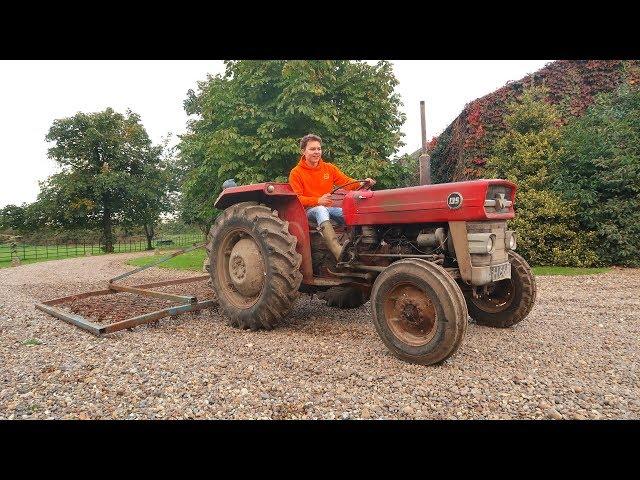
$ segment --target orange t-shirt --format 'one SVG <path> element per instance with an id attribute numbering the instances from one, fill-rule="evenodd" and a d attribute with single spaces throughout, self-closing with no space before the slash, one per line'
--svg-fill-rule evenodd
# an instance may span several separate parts
<path id="1" fill-rule="evenodd" d="M 334 186 L 342 185 L 356 180 L 346 175 L 336 166 L 321 159 L 320 160 L 317 167 L 313 168 L 307 165 L 302 155 L 298 165 L 291 170 L 289 177 L 289 183 L 301 202 L 305 207 L 317 206 L 319 198 L 323 195 L 330 192 Z M 346 190 L 352 190 L 356 189 L 360 186 L 358 183 L 345 187 Z"/>

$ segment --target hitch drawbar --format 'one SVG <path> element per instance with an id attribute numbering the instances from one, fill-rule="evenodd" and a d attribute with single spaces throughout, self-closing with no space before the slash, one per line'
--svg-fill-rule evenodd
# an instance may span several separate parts
<path id="1" fill-rule="evenodd" d="M 215 305 L 218 301 L 212 300 L 198 301 L 195 296 L 184 296 L 149 290 L 149 288 L 186 283 L 208 280 L 211 276 L 205 275 L 132 286 L 117 285 L 115 282 L 146 269 L 155 266 L 179 255 L 205 246 L 205 244 L 200 244 L 181 250 L 150 264 L 110 279 L 107 289 L 91 291 L 45 301 L 34 305 L 40 310 L 98 336 L 152 322 L 168 316 L 175 316 L 182 313 L 201 310 Z M 115 294 L 123 292 L 144 296 L 159 298 L 180 303 L 179 305 L 159 310 L 106 325 L 92 322 L 79 315 L 67 312 L 54 306 L 84 298 L 103 295 Z"/>

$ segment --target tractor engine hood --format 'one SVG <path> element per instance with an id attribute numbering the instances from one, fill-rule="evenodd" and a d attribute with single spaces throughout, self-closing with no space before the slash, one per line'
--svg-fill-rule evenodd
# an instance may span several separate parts
<path id="1" fill-rule="evenodd" d="M 351 191 L 346 194 L 342 206 L 346 224 L 353 225 L 398 224 L 436 222 L 498 220 L 510 219 L 514 217 L 513 203 L 517 185 L 505 180 L 491 179 L 481 179 L 470 181 L 430 185 L 375 191 Z"/>

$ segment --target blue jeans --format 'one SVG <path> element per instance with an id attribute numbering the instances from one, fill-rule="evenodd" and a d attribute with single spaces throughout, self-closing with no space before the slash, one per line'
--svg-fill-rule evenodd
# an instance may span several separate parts
<path id="1" fill-rule="evenodd" d="M 316 222 L 318 226 L 326 221 L 332 219 L 340 225 L 344 225 L 345 224 L 342 208 L 336 207 L 316 206 L 307 209 L 306 211 L 308 219 Z"/>

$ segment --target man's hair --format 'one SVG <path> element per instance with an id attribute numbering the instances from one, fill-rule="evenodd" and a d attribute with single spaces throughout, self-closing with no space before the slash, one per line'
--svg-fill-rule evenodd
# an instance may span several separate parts
<path id="1" fill-rule="evenodd" d="M 308 142 L 313 141 L 317 141 L 321 143 L 322 145 L 322 139 L 318 135 L 312 134 L 306 134 L 300 141 L 300 146 L 301 150 L 305 149 Z"/>

